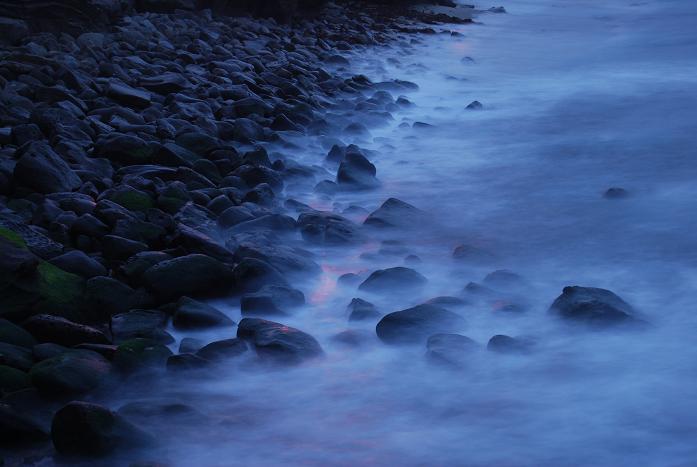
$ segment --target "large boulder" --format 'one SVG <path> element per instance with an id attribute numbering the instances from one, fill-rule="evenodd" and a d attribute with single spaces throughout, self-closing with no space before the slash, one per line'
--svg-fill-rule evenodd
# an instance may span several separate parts
<path id="1" fill-rule="evenodd" d="M 422 304 L 411 308 L 387 314 L 378 323 L 376 327 L 376 333 L 383 342 L 390 344 L 417 343 L 425 341 L 429 336 L 439 333 L 451 333 L 462 329 L 465 325 L 465 320 L 459 315 L 438 306 L 426 304 Z"/>
<path id="2" fill-rule="evenodd" d="M 341 162 L 337 172 L 337 183 L 343 186 L 362 189 L 378 187 L 380 182 L 376 179 L 376 168 L 366 157 L 358 153 L 347 153 L 343 161 Z"/>
<path id="3" fill-rule="evenodd" d="M 80 187 L 81 180 L 66 162 L 45 142 L 38 141 L 30 144 L 23 152 L 16 164 L 14 170 L 14 177 L 16 182 L 43 194 L 71 191 Z"/>
<path id="4" fill-rule="evenodd" d="M 107 336 L 101 330 L 85 325 L 73 322 L 67 319 L 52 315 L 42 314 L 31 317 L 24 322 L 24 326 L 34 337 L 39 342 L 49 342 L 71 347 L 82 343 L 103 344 L 107 344 L 110 342 Z"/>
<path id="5" fill-rule="evenodd" d="M 56 412 L 51 424 L 51 436 L 56 450 L 63 455 L 98 456 L 109 454 L 116 450 L 130 449 L 147 446 L 153 444 L 154 440 L 150 435 L 133 425 L 120 415 L 100 405 L 79 401 L 74 401 L 69 403 Z"/>
<path id="6" fill-rule="evenodd" d="M 360 234 L 359 227 L 349 220 L 341 216 L 328 212 L 308 212 L 300 215 L 298 219 L 298 226 L 303 237 L 306 241 L 317 244 L 324 244 L 335 245 L 352 243 L 360 239 Z"/>
<path id="7" fill-rule="evenodd" d="M 382 292 L 394 290 L 409 290 L 422 287 L 427 283 L 427 279 L 416 271 L 410 268 L 402 267 L 395 267 L 382 270 L 375 271 L 364 281 L 360 284 L 359 289 L 371 292 Z"/>
<path id="8" fill-rule="evenodd" d="M 227 339 L 210 343 L 198 350 L 195 355 L 209 361 L 213 361 L 234 358 L 241 355 L 247 351 L 248 349 L 246 342 L 238 338 Z"/>
<path id="9" fill-rule="evenodd" d="M 143 276 L 146 286 L 160 297 L 167 299 L 175 298 L 187 295 L 219 295 L 234 287 L 234 277 L 231 270 L 224 264 L 217 260 L 208 256 L 200 254 L 192 254 L 157 263 L 146 271 Z"/>
<path id="10" fill-rule="evenodd" d="M 39 391 L 48 396 L 66 395 L 70 396 L 85 393 L 104 383 L 111 371 L 111 363 L 98 353 L 87 350 L 71 350 L 60 355 L 42 361 L 33 366 L 29 374 L 33 384 Z"/>
<path id="11" fill-rule="evenodd" d="M 135 338 L 143 338 L 152 339 L 164 343 L 168 343 L 172 342 L 172 337 L 163 330 L 167 322 L 167 316 L 164 312 L 157 310 L 150 310 L 136 309 L 128 312 L 115 315 L 111 317 L 111 330 L 114 341 L 118 343 Z"/>
<path id="12" fill-rule="evenodd" d="M 414 228 L 422 225 L 422 223 L 427 217 L 425 212 L 407 203 L 395 198 L 389 198 L 375 211 L 370 214 L 363 223 L 366 225 L 383 228 L 388 227 Z"/>
<path id="13" fill-rule="evenodd" d="M 323 350 L 314 337 L 297 329 L 274 322 L 256 318 L 243 318 L 238 326 L 237 337 L 250 342 L 260 357 L 278 363 L 299 363 L 305 360 L 323 355 Z"/>
<path id="14" fill-rule="evenodd" d="M 186 297 L 181 297 L 177 303 L 173 317 L 173 324 L 176 328 L 183 329 L 198 329 L 225 326 L 231 326 L 235 324 L 229 317 L 217 309 L 205 303 Z"/>
<path id="15" fill-rule="evenodd" d="M 478 344 L 473 340 L 465 336 L 455 334 L 439 333 L 429 337 L 427 341 L 427 351 L 426 355 L 429 360 L 435 363 L 448 366 L 461 367 L 467 363 L 472 352 L 478 348 Z"/>
<path id="16" fill-rule="evenodd" d="M 73 250 L 53 258 L 49 262 L 55 266 L 67 272 L 87 278 L 98 276 L 102 276 L 107 274 L 107 270 L 101 263 L 79 250 Z"/>
<path id="17" fill-rule="evenodd" d="M 618 296 L 609 290 L 598 288 L 574 286 L 569 286 L 564 288 L 562 293 L 552 304 L 549 310 L 552 314 L 569 321 L 577 322 L 602 327 L 638 321 L 633 315 L 634 311 L 631 306 Z"/>
<path id="18" fill-rule="evenodd" d="M 243 294 L 240 300 L 240 308 L 242 315 L 248 316 L 252 315 L 269 314 L 281 315 L 286 314 L 287 310 L 301 306 L 305 303 L 305 298 L 303 293 L 299 290 L 288 287 L 276 285 L 266 285 L 256 292 Z"/>

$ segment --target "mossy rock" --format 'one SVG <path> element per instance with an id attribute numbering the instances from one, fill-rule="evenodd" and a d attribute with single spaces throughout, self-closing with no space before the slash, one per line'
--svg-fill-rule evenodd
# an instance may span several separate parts
<path id="1" fill-rule="evenodd" d="M 38 290 L 40 297 L 40 301 L 37 311 L 46 311 L 55 314 L 59 314 L 67 318 L 72 318 L 81 317 L 79 312 L 84 293 L 85 283 L 84 279 L 74 274 L 65 271 L 47 262 L 43 262 L 37 267 L 38 279 Z"/>
<path id="2" fill-rule="evenodd" d="M 120 370 L 124 372 L 134 372 L 142 369 L 151 368 L 164 368 L 169 357 L 174 354 L 170 349 L 154 340 L 143 338 L 135 338 L 123 342 L 118 347 L 113 361 L 115 366 Z"/>
<path id="3" fill-rule="evenodd" d="M 0 395 L 4 395 L 30 387 L 31 387 L 31 382 L 28 374 L 21 370 L 4 365 L 0 365 Z"/>
<path id="4" fill-rule="evenodd" d="M 146 193 L 135 189 L 130 189 L 128 190 L 122 190 L 114 191 L 109 198 L 112 201 L 131 211 L 144 211 L 150 208 L 154 207 L 154 203 L 150 196 Z"/>
<path id="5" fill-rule="evenodd" d="M 0 226 L 0 235 L 8 240 L 16 246 L 24 249 L 28 249 L 27 245 L 22 236 L 18 233 L 10 229 Z"/>

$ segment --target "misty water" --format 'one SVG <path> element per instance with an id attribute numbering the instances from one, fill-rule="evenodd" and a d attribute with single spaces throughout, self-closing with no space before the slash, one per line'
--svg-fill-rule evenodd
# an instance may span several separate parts
<path id="1" fill-rule="evenodd" d="M 110 405 L 184 403 L 193 408 L 139 421 L 157 434 L 163 446 L 151 456 L 177 465 L 500 466 L 580 465 L 685 466 L 697 463 L 697 362 L 695 296 L 697 289 L 697 153 L 697 3 L 690 0 L 521 0 L 504 4 L 508 14 L 480 14 L 473 25 L 452 26 L 461 36 L 447 34 L 404 36 L 404 43 L 348 55 L 351 74 L 363 73 L 374 81 L 396 78 L 417 82 L 419 90 L 406 95 L 415 105 L 393 113 L 394 119 L 381 126 L 370 125 L 371 138 L 339 138 L 371 150 L 382 186 L 375 191 L 342 193 L 329 197 L 313 193 L 311 185 L 288 185 L 286 194 L 319 209 L 342 211 L 354 204 L 347 216 L 358 222 L 389 197 L 397 197 L 431 214 L 431 221 L 412 228 L 371 233 L 369 240 L 355 247 L 317 247 L 295 240 L 314 254 L 323 271 L 321 277 L 298 285 L 307 297 L 307 306 L 277 320 L 316 336 L 327 356 L 289 369 L 258 368 L 248 357 L 217 367 L 213 375 L 171 376 L 124 393 Z M 375 338 L 375 322 L 348 323 L 346 307 L 354 296 L 370 300 L 384 315 L 443 295 L 465 297 L 464 286 L 504 267 L 521 275 L 525 284 L 508 295 L 523 312 L 507 312 L 478 300 L 452 310 L 467 318 L 467 326 L 458 331 L 481 344 L 461 369 L 444 368 L 425 359 L 425 346 L 386 346 Z M 651 326 L 642 330 L 583 331 L 555 320 L 546 310 L 567 284 L 609 288 L 630 303 Z M 410 253 L 422 260 L 411 266 L 430 279 L 425 289 L 375 296 L 335 282 L 340 275 L 402 265 Z M 304 162 L 321 165 L 332 140 L 311 136 L 297 141 L 298 149 L 274 148 Z M 530 337 L 536 344 L 528 355 L 505 355 L 486 351 L 486 342 L 495 334 Z M 345 329 L 367 330 L 368 339 L 358 347 L 346 347 L 331 338 Z M 482 261 L 456 261 L 451 254 L 462 243 L 491 254 Z M 240 308 L 233 299 L 214 302 L 237 322 Z M 626 199 L 605 199 L 602 194 L 612 186 L 628 190 Z M 234 329 L 201 335 L 208 340 L 233 337 Z M 464 108 L 474 99 L 484 104 L 482 111 Z M 414 122 L 430 123 L 430 128 L 412 128 Z"/>

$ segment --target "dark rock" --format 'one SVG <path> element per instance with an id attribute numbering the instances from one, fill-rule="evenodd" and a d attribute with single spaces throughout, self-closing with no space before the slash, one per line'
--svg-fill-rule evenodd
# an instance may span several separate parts
<path id="1" fill-rule="evenodd" d="M 156 368 L 164 368 L 168 359 L 172 354 L 171 350 L 164 345 L 151 339 L 135 338 L 123 342 L 119 345 L 113 360 L 114 366 L 123 372 L 130 373 L 142 370 Z"/>
<path id="2" fill-rule="evenodd" d="M 38 141 L 32 143 L 24 150 L 22 155 L 17 162 L 14 169 L 14 178 L 17 183 L 28 187 L 40 193 L 48 193 L 70 191 L 80 188 L 81 180 L 70 167 L 47 143 Z"/>
<path id="3" fill-rule="evenodd" d="M 171 342 L 171 337 L 163 329 L 167 322 L 167 316 L 164 312 L 156 310 L 133 310 L 128 312 L 112 316 L 111 321 L 111 331 L 113 336 L 114 342 L 118 343 L 135 338 L 145 338 L 154 340 L 158 342 L 167 344 Z"/>
<path id="4" fill-rule="evenodd" d="M 181 297 L 177 303 L 173 318 L 173 325 L 178 328 L 183 329 L 195 329 L 234 325 L 235 323 L 223 313 L 214 307 L 187 297 Z"/>
<path id="5" fill-rule="evenodd" d="M 32 367 L 29 374 L 33 385 L 43 394 L 49 396 L 66 395 L 70 396 L 85 393 L 104 383 L 111 371 L 111 365 L 108 360 L 99 354 L 88 350 L 71 350 L 58 356 L 41 361 Z"/>
<path id="6" fill-rule="evenodd" d="M 51 428 L 51 435 L 55 450 L 64 455 L 93 456 L 101 456 L 109 454 L 115 451 L 120 451 L 148 446 L 153 444 L 154 440 L 151 436 L 130 423 L 120 415 L 100 405 L 79 401 L 73 401 L 58 410 L 53 418 Z"/>
<path id="7" fill-rule="evenodd" d="M 190 353 L 179 353 L 181 354 L 169 356 L 166 363 L 166 369 L 169 371 L 180 371 L 200 369 L 206 366 L 210 363 L 207 359 L 201 357 Z"/>
<path id="8" fill-rule="evenodd" d="M 43 314 L 30 317 L 24 324 L 25 329 L 33 335 L 38 342 L 50 342 L 70 347 L 83 343 L 108 344 L 109 340 L 103 332 L 95 328 L 86 325 L 75 323 L 67 319 L 56 316 Z"/>
<path id="9" fill-rule="evenodd" d="M 486 284 L 493 287 L 506 288 L 517 287 L 523 284 L 522 278 L 517 274 L 511 271 L 503 269 L 494 271 L 486 276 L 483 281 Z"/>
<path id="10" fill-rule="evenodd" d="M 200 349 L 205 345 L 204 341 L 194 338 L 186 337 L 181 340 L 179 347 L 179 354 L 191 354 L 196 352 Z"/>
<path id="11" fill-rule="evenodd" d="M 279 271 L 269 264 L 261 260 L 250 257 L 246 257 L 234 268 L 234 282 L 239 290 L 243 292 L 255 292 L 267 285 L 272 285 L 288 287 L 288 283 Z"/>
<path id="12" fill-rule="evenodd" d="M 638 320 L 633 316 L 634 311 L 631 306 L 614 293 L 606 289 L 575 286 L 564 287 L 562 294 L 554 301 L 549 310 L 552 313 L 566 320 L 579 322 L 593 326 L 604 327 L 613 325 L 630 323 Z"/>
<path id="13" fill-rule="evenodd" d="M 345 218 L 338 215 L 327 212 L 309 212 L 300 214 L 298 221 L 298 225 L 302 235 L 305 240 L 313 243 L 324 244 L 345 244 L 357 241 L 360 237 L 359 229 L 357 225 Z"/>
<path id="14" fill-rule="evenodd" d="M 58 344 L 47 342 L 48 343 L 43 343 L 33 346 L 32 351 L 34 358 L 37 362 L 43 361 L 51 358 L 59 356 L 64 353 L 71 349 L 70 348 Z"/>
<path id="15" fill-rule="evenodd" d="M 207 294 L 211 295 L 224 293 L 233 287 L 235 283 L 234 278 L 237 274 L 233 275 L 229 268 L 222 263 L 208 256 L 200 254 L 193 254 L 160 262 L 148 269 L 143 275 L 146 286 L 155 293 L 164 298 L 175 298 L 187 295 Z"/>
<path id="16" fill-rule="evenodd" d="M 366 157 L 361 154 L 352 152 L 347 152 L 346 156 L 340 164 L 337 174 L 337 183 L 344 186 L 348 185 L 357 188 L 373 188 L 379 186 L 379 181 L 375 178 L 376 172 L 376 168 Z"/>
<path id="17" fill-rule="evenodd" d="M 141 79 L 140 84 L 142 87 L 148 90 L 160 94 L 165 95 L 177 93 L 192 86 L 190 82 L 180 74 L 171 72 L 167 72 L 160 75 L 145 78 Z"/>
<path id="18" fill-rule="evenodd" d="M 478 101 L 475 100 L 466 106 L 466 109 L 471 110 L 481 110 L 483 109 L 483 105 Z"/>
<path id="19" fill-rule="evenodd" d="M 103 255 L 109 259 L 120 260 L 127 259 L 137 254 L 148 250 L 148 245 L 142 242 L 136 241 L 113 235 L 104 235 L 101 239 Z"/>
<path id="20" fill-rule="evenodd" d="M 277 323 L 257 318 L 243 318 L 239 324 L 237 333 L 237 337 L 251 343 L 260 357 L 279 363 L 299 363 L 307 359 L 323 355 L 323 351 L 319 344 L 312 336 L 294 328 Z"/>
<path id="21" fill-rule="evenodd" d="M 20 445 L 44 441 L 48 438 L 48 435 L 40 425 L 25 413 L 17 410 L 5 403 L 0 403 L 0 446 L 16 449 Z"/>
<path id="22" fill-rule="evenodd" d="M 428 300 L 426 303 L 447 308 L 454 307 L 461 307 L 466 305 L 470 303 L 463 299 L 458 297 L 448 296 L 439 296 Z"/>
<path id="23" fill-rule="evenodd" d="M 493 254 L 483 249 L 470 245 L 458 245 L 453 252 L 453 258 L 462 261 L 468 261 L 474 263 L 482 263 L 484 264 L 492 262 L 495 258 Z"/>
<path id="24" fill-rule="evenodd" d="M 357 321 L 377 319 L 381 316 L 374 304 L 359 298 L 353 298 L 347 308 L 349 315 L 349 321 Z"/>
<path id="25" fill-rule="evenodd" d="M 27 373 L 18 369 L 4 365 L 0 365 L 0 396 L 31 387 L 31 383 Z"/>
<path id="26" fill-rule="evenodd" d="M 461 367 L 466 365 L 472 352 L 478 348 L 478 344 L 468 337 L 456 334 L 449 334 L 441 333 L 430 336 L 427 341 L 427 357 L 431 362 L 457 367 Z"/>
<path id="27" fill-rule="evenodd" d="M 247 343 L 239 338 L 234 338 L 232 339 L 227 339 L 210 343 L 196 352 L 196 355 L 206 360 L 213 361 L 234 358 L 245 353 L 248 349 Z"/>
<path id="28" fill-rule="evenodd" d="M 251 211 L 247 208 L 243 206 L 233 206 L 222 212 L 217 221 L 221 228 L 229 228 L 241 223 L 255 218 Z"/>
<path id="29" fill-rule="evenodd" d="M 148 107 L 151 103 L 151 97 L 148 92 L 139 90 L 126 85 L 115 82 L 110 82 L 107 87 L 106 91 L 106 95 L 120 104 L 138 109 L 142 109 Z"/>
<path id="30" fill-rule="evenodd" d="M 135 282 L 139 281 L 143 273 L 156 264 L 173 258 L 169 254 L 158 251 L 145 251 L 137 254 L 128 259 L 128 261 L 122 266 L 121 270 L 127 277 Z"/>
<path id="31" fill-rule="evenodd" d="M 358 289 L 373 292 L 381 292 L 393 290 L 400 290 L 417 289 L 424 286 L 427 282 L 426 278 L 414 270 L 406 267 L 395 267 L 382 270 L 375 271 L 364 281 L 360 285 Z"/>
<path id="32" fill-rule="evenodd" d="M 242 295 L 240 303 L 241 314 L 245 316 L 264 314 L 285 314 L 284 310 L 301 306 L 305 303 L 305 299 L 304 295 L 301 291 L 284 286 L 272 285 L 265 285 L 259 291 Z"/>
<path id="33" fill-rule="evenodd" d="M 0 342 L 1 342 L 27 348 L 30 348 L 37 343 L 33 336 L 23 328 L 5 319 L 0 319 Z"/>
<path id="34" fill-rule="evenodd" d="M 33 363 L 32 351 L 24 347 L 19 346 L 2 342 L 0 342 L 0 365 L 4 365 L 25 371 L 29 370 Z"/>
<path id="35" fill-rule="evenodd" d="M 106 275 L 108 270 L 98 261 L 92 258 L 80 250 L 73 250 L 53 258 L 48 262 L 65 271 L 87 278 Z"/>
<path id="36" fill-rule="evenodd" d="M 421 225 L 425 218 L 424 212 L 409 204 L 395 198 L 390 198 L 383 203 L 378 209 L 370 214 L 364 222 L 364 224 L 379 227 L 415 227 Z"/>
<path id="37" fill-rule="evenodd" d="M 0 41 L 12 45 L 16 45 L 30 33 L 29 27 L 25 21 L 18 19 L 4 17 L 0 17 Z"/>
<path id="38" fill-rule="evenodd" d="M 425 341 L 430 336 L 437 333 L 445 333 L 459 330 L 465 325 L 465 321 L 462 317 L 443 308 L 433 305 L 423 304 L 412 308 L 391 313 L 383 317 L 377 325 L 376 330 L 378 337 L 386 343 L 391 344 L 413 343 Z"/>
<path id="39" fill-rule="evenodd" d="M 521 338 L 516 338 L 505 335 L 494 335 L 489 341 L 487 345 L 488 350 L 500 353 L 517 354 L 524 354 L 530 352 L 535 343 L 529 339 Z"/>
<path id="40" fill-rule="evenodd" d="M 349 347 L 360 347 L 374 340 L 375 338 L 373 334 L 366 330 L 349 329 L 338 333 L 331 337 L 332 342 Z"/>
<path id="41" fill-rule="evenodd" d="M 603 194 L 604 198 L 609 199 L 621 199 L 625 198 L 629 196 L 629 192 L 623 188 L 617 187 L 611 187 Z"/>
<path id="42" fill-rule="evenodd" d="M 86 282 L 85 295 L 85 301 L 92 310 L 93 315 L 95 319 L 99 318 L 107 320 L 115 314 L 124 313 L 137 304 L 138 297 L 133 289 L 127 285 L 113 278 L 104 276 L 98 276 L 90 279 Z"/>

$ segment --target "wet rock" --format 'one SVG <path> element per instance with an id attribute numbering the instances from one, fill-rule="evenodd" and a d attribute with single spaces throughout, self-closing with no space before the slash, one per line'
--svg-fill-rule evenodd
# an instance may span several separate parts
<path id="1" fill-rule="evenodd" d="M 483 105 L 478 101 L 475 100 L 466 106 L 466 109 L 471 110 L 481 110 L 483 109 Z"/>
<path id="2" fill-rule="evenodd" d="M 31 382 L 27 373 L 18 369 L 4 365 L 0 365 L 0 396 L 24 389 L 31 386 Z"/>
<path id="3" fill-rule="evenodd" d="M 4 403 L 0 403 L 0 446 L 11 448 L 16 448 L 21 445 L 44 441 L 48 438 L 48 435 L 41 426 L 28 415 L 14 408 L 10 405 Z"/>
<path id="4" fill-rule="evenodd" d="M 156 251 L 145 251 L 130 257 L 121 269 L 124 275 L 135 282 L 139 282 L 142 275 L 152 266 L 166 260 L 173 259 L 170 255 L 164 252 Z"/>
<path id="5" fill-rule="evenodd" d="M 381 316 L 374 304 L 359 298 L 353 298 L 349 305 L 346 307 L 349 314 L 349 321 L 359 321 L 377 319 Z"/>
<path id="6" fill-rule="evenodd" d="M 457 367 L 461 367 L 467 364 L 471 354 L 478 349 L 478 344 L 473 340 L 465 336 L 454 334 L 439 333 L 429 337 L 427 341 L 427 358 L 434 363 L 449 365 Z"/>
<path id="7" fill-rule="evenodd" d="M 466 261 L 481 264 L 491 263 L 495 258 L 493 254 L 481 248 L 475 246 L 462 244 L 456 247 L 453 252 L 453 258 L 460 261 Z"/>
<path id="8" fill-rule="evenodd" d="M 111 371 L 111 365 L 108 360 L 98 353 L 87 350 L 71 350 L 58 356 L 41 361 L 32 367 L 29 373 L 32 383 L 41 393 L 49 396 L 66 395 L 70 396 L 85 393 L 104 383 Z"/>
<path id="9" fill-rule="evenodd" d="M 603 197 L 607 199 L 621 199 L 629 197 L 629 192 L 623 188 L 617 187 L 611 187 L 604 193 Z"/>
<path id="10" fill-rule="evenodd" d="M 417 289 L 424 286 L 428 281 L 425 277 L 412 269 L 404 267 L 395 267 L 382 270 L 375 271 L 364 281 L 360 285 L 358 289 L 373 292 L 383 292 L 393 290 L 398 290 Z"/>
<path id="11" fill-rule="evenodd" d="M 256 318 L 243 318 L 239 324 L 237 333 L 237 337 L 250 342 L 260 357 L 278 363 L 299 363 L 305 360 L 323 355 L 323 351 L 316 339 L 309 335 L 297 329 L 274 322 Z"/>
<path id="12" fill-rule="evenodd" d="M 106 91 L 106 95 L 115 101 L 123 105 L 139 109 L 147 108 L 151 102 L 151 97 L 148 92 L 136 89 L 129 86 L 112 81 L 108 85 Z"/>
<path id="13" fill-rule="evenodd" d="M 192 354 L 196 352 L 204 346 L 206 342 L 196 338 L 186 337 L 181 340 L 178 350 L 180 354 Z"/>
<path id="14" fill-rule="evenodd" d="M 501 288 L 501 289 L 518 287 L 523 284 L 523 280 L 520 275 L 508 270 L 503 269 L 501 270 L 497 270 L 490 273 L 484 278 L 483 282 L 488 286 Z"/>
<path id="15" fill-rule="evenodd" d="M 181 297 L 177 303 L 173 317 L 173 324 L 176 328 L 183 329 L 199 329 L 223 326 L 233 326 L 235 323 L 223 313 L 217 309 L 211 306 L 188 297 Z"/>
<path id="16" fill-rule="evenodd" d="M 255 292 L 268 285 L 288 287 L 288 283 L 278 270 L 269 264 L 261 260 L 249 257 L 243 259 L 234 269 L 235 283 L 239 291 L 248 292 Z"/>
<path id="17" fill-rule="evenodd" d="M 232 206 L 221 213 L 217 220 L 218 224 L 223 228 L 229 228 L 241 223 L 255 218 L 252 212 L 247 208 L 243 206 Z"/>
<path id="18" fill-rule="evenodd" d="M 567 320 L 587 324 L 592 326 L 603 327 L 639 321 L 633 316 L 634 312 L 632 307 L 617 295 L 607 289 L 575 286 L 564 287 L 562 294 L 554 301 L 549 310 L 553 314 Z"/>
<path id="19" fill-rule="evenodd" d="M 37 342 L 31 334 L 21 327 L 5 319 L 0 319 L 0 342 L 22 347 L 30 348 L 37 343 Z"/>
<path id="20" fill-rule="evenodd" d="M 376 168 L 366 157 L 359 153 L 351 152 L 347 152 L 344 159 L 340 164 L 337 174 L 337 183 L 342 186 L 350 186 L 356 188 L 374 188 L 379 186 L 379 181 L 375 178 L 376 174 Z"/>
<path id="21" fill-rule="evenodd" d="M 73 250 L 53 258 L 48 262 L 65 271 L 87 278 L 106 275 L 108 270 L 98 261 L 79 250 Z"/>
<path id="22" fill-rule="evenodd" d="M 238 338 L 228 339 L 213 342 L 203 347 L 196 352 L 197 356 L 209 361 L 226 360 L 240 356 L 248 350 L 247 344 L 242 340 Z"/>
<path id="23" fill-rule="evenodd" d="M 36 362 L 43 361 L 55 357 L 59 356 L 64 353 L 71 349 L 62 345 L 57 344 L 48 342 L 35 345 L 32 349 L 32 353 Z"/>
<path id="24" fill-rule="evenodd" d="M 375 211 L 370 214 L 363 224 L 378 227 L 415 227 L 421 225 L 426 216 L 424 212 L 409 204 L 395 198 L 389 198 Z"/>
<path id="25" fill-rule="evenodd" d="M 505 335 L 494 335 L 489 341 L 487 345 L 488 350 L 500 353 L 515 354 L 522 354 L 529 353 L 534 345 L 534 341 L 524 338 L 516 338 Z"/>
<path id="26" fill-rule="evenodd" d="M 24 324 L 24 328 L 33 335 L 38 342 L 49 342 L 70 347 L 83 343 L 106 344 L 110 342 L 106 335 L 98 329 L 85 325 L 76 323 L 61 317 L 44 314 L 31 317 Z"/>
<path id="27" fill-rule="evenodd" d="M 399 344 L 423 342 L 430 336 L 437 333 L 446 333 L 459 330 L 465 326 L 465 320 L 460 316 L 446 309 L 433 305 L 423 304 L 415 307 L 390 313 L 382 318 L 376 326 L 377 335 L 384 342 L 390 344 Z"/>
<path id="28" fill-rule="evenodd" d="M 336 334 L 331 337 L 332 342 L 348 347 L 361 347 L 369 343 L 375 339 L 373 334 L 366 330 L 349 329 Z"/>
<path id="29" fill-rule="evenodd" d="M 133 289 L 127 285 L 113 278 L 104 276 L 98 276 L 88 280 L 85 289 L 85 301 L 92 310 L 92 316 L 94 320 L 107 320 L 115 314 L 124 313 L 137 304 L 138 297 Z"/>
<path id="30" fill-rule="evenodd" d="M 132 373 L 140 370 L 164 368 L 169 357 L 173 354 L 171 350 L 164 345 L 151 339 L 139 338 L 135 338 L 123 342 L 119 345 L 113 359 L 114 366 L 119 370 L 125 373 Z"/>
<path id="31" fill-rule="evenodd" d="M 343 286 L 347 287 L 351 286 L 355 286 L 359 284 L 365 276 L 354 273 L 345 273 L 337 278 L 337 284 Z"/>
<path id="32" fill-rule="evenodd" d="M 466 305 L 470 302 L 458 297 L 448 296 L 439 296 L 428 300 L 426 303 L 429 304 L 440 306 L 447 308 L 452 307 L 461 307 Z"/>
<path id="33" fill-rule="evenodd" d="M 100 405 L 79 401 L 73 401 L 58 410 L 53 418 L 51 428 L 51 436 L 55 449 L 63 455 L 94 456 L 103 456 L 113 452 L 143 447 L 154 444 L 154 439 L 148 434 L 130 423 L 120 415 Z"/>
<path id="34" fill-rule="evenodd" d="M 18 44 L 24 38 L 29 35 L 30 31 L 26 22 L 20 19 L 9 18 L 5 17 L 0 17 L 0 42 L 2 42 L 14 45 Z"/>
<path id="35" fill-rule="evenodd" d="M 141 79 L 140 84 L 142 87 L 148 90 L 162 95 L 166 95 L 180 92 L 190 87 L 191 83 L 179 73 L 167 72 L 160 75 L 145 78 Z"/>
<path id="36" fill-rule="evenodd" d="M 40 193 L 47 193 L 73 191 L 81 186 L 81 180 L 64 160 L 45 142 L 33 142 L 26 149 L 22 150 L 22 154 L 14 167 L 14 178 L 17 183 L 28 187 Z"/>
<path id="37" fill-rule="evenodd" d="M 234 277 L 228 267 L 222 263 L 208 256 L 200 254 L 193 254 L 160 262 L 149 268 L 143 275 L 146 286 L 155 293 L 164 298 L 176 298 L 184 295 L 211 294 L 220 294 L 230 289 L 234 284 Z"/>
<path id="38" fill-rule="evenodd" d="M 148 245 L 143 242 L 128 239 L 114 235 L 106 235 L 101 238 L 102 247 L 102 251 L 105 257 L 109 259 L 120 260 L 127 259 L 137 254 L 148 250 Z"/>
<path id="39" fill-rule="evenodd" d="M 360 239 L 361 235 L 357 225 L 345 218 L 338 215 L 327 212 L 309 212 L 300 214 L 298 221 L 298 226 L 303 237 L 306 241 L 318 244 L 324 244 L 335 245 L 352 243 Z"/>
<path id="40" fill-rule="evenodd" d="M 95 238 L 100 238 L 109 232 L 108 226 L 98 219 L 90 214 L 84 214 L 75 219 L 71 226 L 71 232 L 75 235 L 82 235 Z"/>
<path id="41" fill-rule="evenodd" d="M 145 338 L 154 340 L 161 343 L 170 343 L 173 339 L 163 329 L 167 322 L 167 316 L 164 312 L 156 310 L 133 310 L 128 312 L 115 315 L 111 319 L 111 331 L 113 336 L 114 342 L 118 343 L 135 338 Z"/>
<path id="42" fill-rule="evenodd" d="M 190 353 L 179 353 L 181 354 L 169 356 L 166 363 L 166 369 L 169 371 L 182 371 L 200 369 L 210 364 L 210 361 L 204 358 Z"/>
<path id="43" fill-rule="evenodd" d="M 304 294 L 300 291 L 289 287 L 274 285 L 265 285 L 259 291 L 242 295 L 240 303 L 241 314 L 245 316 L 269 314 L 281 315 L 286 314 L 285 310 L 302 306 L 305 302 Z"/>

